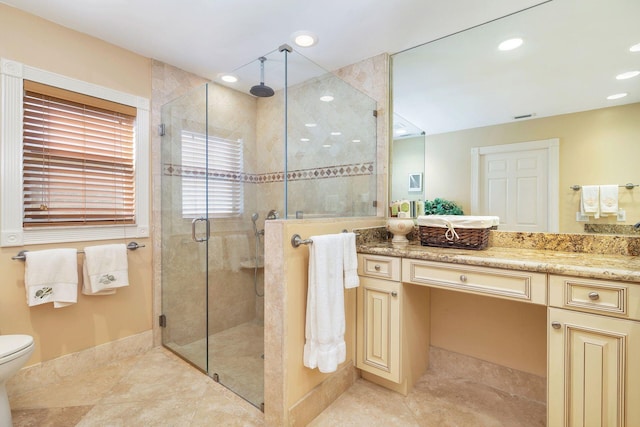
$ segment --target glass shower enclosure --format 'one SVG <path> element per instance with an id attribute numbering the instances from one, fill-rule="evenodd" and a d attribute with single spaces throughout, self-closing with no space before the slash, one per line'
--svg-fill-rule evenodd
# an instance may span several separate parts
<path id="1" fill-rule="evenodd" d="M 376 172 L 376 102 L 296 52 L 277 50 L 235 71 L 242 83 L 233 87 L 212 82 L 196 88 L 162 107 L 161 214 L 162 344 L 257 407 L 263 407 L 264 385 L 264 221 L 271 219 L 360 216 L 375 216 Z M 275 90 L 271 97 L 256 97 L 250 93 L 250 87 L 258 83 L 260 65 L 264 65 L 265 83 Z"/>

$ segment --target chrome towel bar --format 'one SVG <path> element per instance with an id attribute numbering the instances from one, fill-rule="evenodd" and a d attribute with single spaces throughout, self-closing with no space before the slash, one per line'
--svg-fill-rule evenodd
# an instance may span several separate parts
<path id="1" fill-rule="evenodd" d="M 302 239 L 300 235 L 296 233 L 292 235 L 291 240 L 291 244 L 294 248 L 298 248 L 301 245 L 308 245 L 313 243 L 313 239 Z M 349 232 L 345 229 L 341 231 L 344 233 Z M 359 233 L 353 233 L 358 237 Z"/>
<path id="2" fill-rule="evenodd" d="M 22 250 L 16 255 L 12 257 L 12 260 L 16 260 L 23 261 L 26 259 L 25 253 L 29 251 L 25 250 Z M 145 245 L 139 245 L 137 242 L 133 241 L 127 244 L 127 249 L 130 250 L 134 250 L 145 247 Z M 78 250 L 79 255 L 85 252 L 82 250 Z"/>
<path id="3" fill-rule="evenodd" d="M 627 184 L 622 185 L 618 185 L 619 187 L 623 187 L 629 190 L 631 190 L 640 185 L 640 184 L 627 183 Z M 582 187 L 583 186 L 577 185 L 573 185 L 569 187 L 569 188 L 575 191 L 579 191 Z"/>

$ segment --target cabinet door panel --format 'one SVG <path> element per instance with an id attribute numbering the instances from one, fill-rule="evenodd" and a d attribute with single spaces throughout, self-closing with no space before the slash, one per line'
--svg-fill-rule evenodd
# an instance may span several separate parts
<path id="1" fill-rule="evenodd" d="M 548 405 L 549 419 L 548 426 L 637 426 L 640 421 L 640 412 L 638 403 L 640 398 L 640 371 L 637 361 L 640 356 L 640 324 L 636 322 L 550 308 L 549 317 L 551 322 L 558 322 L 555 327 L 549 329 L 549 367 L 548 380 L 549 386 Z"/>
<path id="2" fill-rule="evenodd" d="M 400 283 L 367 278 L 361 278 L 358 297 L 358 308 L 361 321 L 358 325 L 357 339 L 358 343 L 357 367 L 361 369 L 386 379 L 396 382 L 400 382 L 400 317 L 399 313 L 400 299 Z"/>

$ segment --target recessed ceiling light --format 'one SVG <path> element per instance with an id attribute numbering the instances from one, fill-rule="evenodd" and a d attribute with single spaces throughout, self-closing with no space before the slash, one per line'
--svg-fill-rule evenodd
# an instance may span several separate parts
<path id="1" fill-rule="evenodd" d="M 405 129 L 397 129 L 396 131 L 395 129 L 395 134 L 399 135 L 403 135 L 409 132 Z"/>
<path id="2" fill-rule="evenodd" d="M 359 139 L 353 139 L 352 142 L 357 143 L 362 141 Z"/>
<path id="3" fill-rule="evenodd" d="M 318 125 L 315 123 L 306 123 L 305 126 L 308 127 L 315 127 Z"/>
<path id="4" fill-rule="evenodd" d="M 630 71 L 628 72 L 622 73 L 616 76 L 616 79 L 621 80 L 632 78 L 637 76 L 640 75 L 640 71 Z"/>
<path id="5" fill-rule="evenodd" d="M 323 148 L 330 148 L 331 146 L 331 144 L 323 144 Z"/>
<path id="6" fill-rule="evenodd" d="M 222 81 L 230 83 L 234 83 L 238 81 L 238 77 L 232 74 L 224 74 L 220 77 Z"/>
<path id="7" fill-rule="evenodd" d="M 608 100 L 613 100 L 622 98 L 628 95 L 626 94 L 628 93 L 617 93 L 619 94 L 614 94 L 607 97 Z"/>
<path id="8" fill-rule="evenodd" d="M 311 140 L 308 138 L 301 138 L 300 141 L 303 142 L 308 142 Z"/>
<path id="9" fill-rule="evenodd" d="M 314 34 L 308 31 L 297 31 L 292 34 L 291 37 L 296 45 L 300 47 L 309 47 L 313 46 L 318 43 L 318 37 Z"/>
<path id="10" fill-rule="evenodd" d="M 337 131 L 336 131 L 329 133 L 333 136 L 337 136 L 341 135 L 341 132 Z"/>
<path id="11" fill-rule="evenodd" d="M 330 102 L 334 100 L 334 97 L 331 95 L 324 95 L 320 97 L 320 100 L 324 102 Z"/>
<path id="12" fill-rule="evenodd" d="M 631 46 L 629 50 L 632 52 L 640 52 L 640 43 Z"/>
<path id="13" fill-rule="evenodd" d="M 519 38 L 514 38 L 503 41 L 499 44 L 498 49 L 502 51 L 507 51 L 515 49 L 519 47 L 523 44 L 523 39 Z"/>

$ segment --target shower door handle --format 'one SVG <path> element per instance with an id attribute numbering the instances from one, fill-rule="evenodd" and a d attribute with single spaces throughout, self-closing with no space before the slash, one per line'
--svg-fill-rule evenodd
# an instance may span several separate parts
<path id="1" fill-rule="evenodd" d="M 201 218 L 196 218 L 192 220 L 192 240 L 196 242 L 204 242 L 209 240 L 210 234 L 210 224 L 208 218 L 200 217 Z M 196 223 L 198 222 L 205 222 L 206 230 L 205 236 L 203 237 L 197 237 L 196 232 Z"/>

